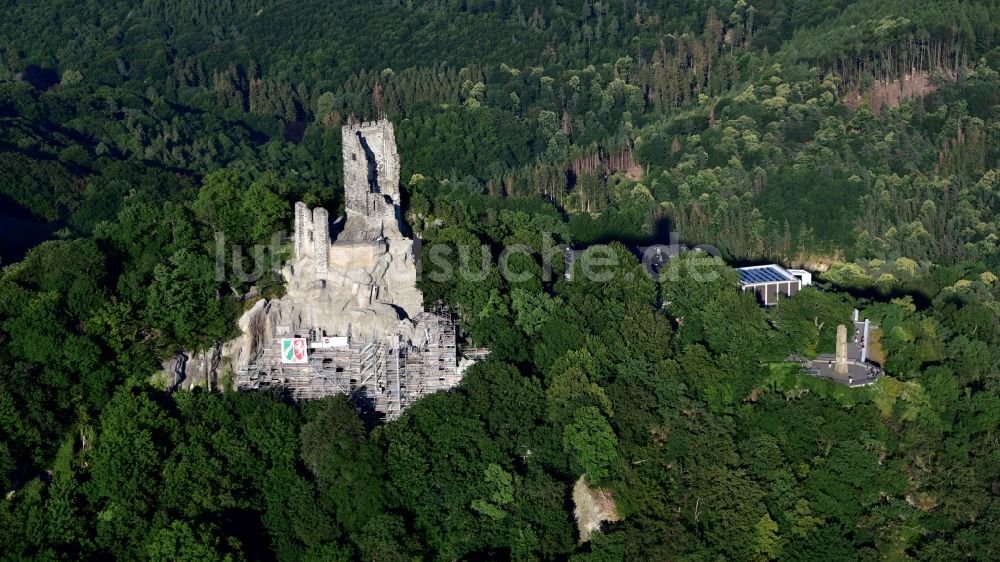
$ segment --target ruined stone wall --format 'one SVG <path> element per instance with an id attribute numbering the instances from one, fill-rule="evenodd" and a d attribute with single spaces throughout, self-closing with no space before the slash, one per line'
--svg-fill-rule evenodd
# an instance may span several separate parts
<path id="1" fill-rule="evenodd" d="M 347 238 L 356 239 L 395 235 L 398 230 L 399 180 L 399 157 L 396 148 L 393 127 L 387 120 L 345 125 L 342 129 L 342 152 L 344 167 L 345 204 L 348 222 L 345 229 Z"/>
<path id="2" fill-rule="evenodd" d="M 342 145 L 345 178 L 345 190 L 348 200 L 361 201 L 357 196 L 366 193 L 379 193 L 390 198 L 394 204 L 399 204 L 399 184 L 400 164 L 392 124 L 385 120 L 345 125 L 342 129 Z M 360 206 L 353 206 L 360 212 L 364 212 Z"/>
<path id="3" fill-rule="evenodd" d="M 329 219 L 327 209 L 320 207 L 313 209 L 312 216 L 313 238 L 312 242 L 313 248 L 313 258 L 314 270 L 318 277 L 325 277 L 328 272 L 328 257 L 330 244 L 329 229 Z"/>
<path id="4" fill-rule="evenodd" d="M 369 191 L 367 182 L 368 172 L 366 156 L 355 135 L 355 131 L 351 126 L 345 125 L 342 129 L 342 153 L 344 180 L 344 193 L 346 210 L 348 214 L 365 214 L 367 207 L 367 199 L 366 195 Z"/>
<path id="5" fill-rule="evenodd" d="M 313 227 L 312 213 L 304 202 L 296 202 L 294 209 L 294 247 L 296 260 L 312 253 L 312 244 L 311 242 Z"/>

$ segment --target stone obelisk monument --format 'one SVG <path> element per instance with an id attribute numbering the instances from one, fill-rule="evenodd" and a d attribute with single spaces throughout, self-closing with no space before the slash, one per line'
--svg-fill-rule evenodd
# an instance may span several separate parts
<path id="1" fill-rule="evenodd" d="M 836 352 L 836 357 L 834 369 L 835 374 L 844 375 L 848 374 L 847 353 L 847 329 L 845 325 L 842 324 L 837 327 Z"/>

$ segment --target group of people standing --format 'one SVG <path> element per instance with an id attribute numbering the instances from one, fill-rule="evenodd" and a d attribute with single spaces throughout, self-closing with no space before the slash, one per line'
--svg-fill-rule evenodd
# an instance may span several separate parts
<path id="1" fill-rule="evenodd" d="M 869 365 L 865 374 L 865 378 L 866 384 L 872 382 L 877 378 L 879 374 L 879 370 L 877 367 Z M 851 374 L 848 377 L 848 386 L 854 386 L 854 378 Z"/>

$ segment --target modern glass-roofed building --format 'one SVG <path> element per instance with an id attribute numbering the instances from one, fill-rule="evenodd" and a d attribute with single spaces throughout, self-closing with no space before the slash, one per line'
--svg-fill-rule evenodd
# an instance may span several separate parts
<path id="1" fill-rule="evenodd" d="M 796 269 L 788 270 L 777 265 L 771 264 L 767 265 L 753 266 L 736 269 L 740 276 L 740 282 L 741 290 L 745 291 L 750 290 L 754 291 L 765 306 L 771 306 L 777 304 L 782 297 L 790 297 L 798 292 L 805 286 L 811 285 L 812 279 L 811 273 Z"/>

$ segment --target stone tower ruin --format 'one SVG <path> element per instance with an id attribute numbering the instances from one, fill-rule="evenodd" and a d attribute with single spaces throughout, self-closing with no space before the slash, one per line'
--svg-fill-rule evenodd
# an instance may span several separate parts
<path id="1" fill-rule="evenodd" d="M 385 120 L 347 125 L 342 128 L 342 146 L 347 223 L 342 235 L 350 239 L 373 239 L 379 236 L 399 237 L 400 209 L 399 177 L 400 166 L 392 124 Z"/>
<path id="2" fill-rule="evenodd" d="M 342 131 L 344 170 L 345 215 L 340 232 L 331 240 L 331 222 L 326 208 L 309 209 L 302 201 L 294 204 L 294 256 L 283 269 L 287 293 L 280 299 L 259 302 L 239 320 L 243 336 L 227 344 L 226 353 L 233 361 L 236 387 L 242 391 L 275 386 L 300 400 L 342 393 L 351 394 L 360 406 L 391 420 L 421 396 L 453 387 L 460 381 L 455 326 L 451 313 L 444 308 L 424 309 L 422 294 L 417 290 L 413 242 L 400 232 L 399 161 L 392 124 L 385 120 L 343 126 Z"/>

